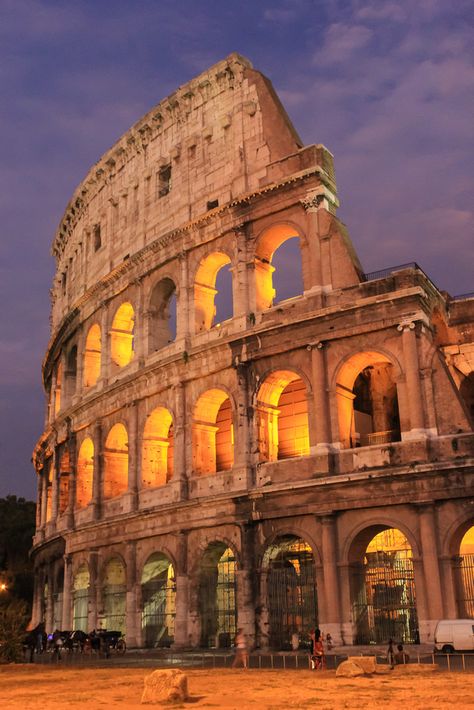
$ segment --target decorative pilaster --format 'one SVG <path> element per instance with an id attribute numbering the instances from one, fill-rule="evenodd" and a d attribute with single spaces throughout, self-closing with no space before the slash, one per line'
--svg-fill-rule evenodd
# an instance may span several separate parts
<path id="1" fill-rule="evenodd" d="M 177 536 L 177 551 L 176 555 L 177 565 L 175 570 L 176 596 L 175 634 L 174 638 L 173 649 L 180 649 L 185 648 L 189 645 L 188 634 L 189 591 L 189 581 L 187 565 L 187 545 L 188 543 L 186 531 L 180 531 Z"/>
<path id="2" fill-rule="evenodd" d="M 424 438 L 426 434 L 423 407 L 423 403 L 417 346 L 416 331 L 416 325 L 413 321 L 408 323 L 402 323 L 398 326 L 398 330 L 402 333 L 402 339 L 406 381 L 410 422 L 410 435 L 403 438 Z"/>
<path id="3" fill-rule="evenodd" d="M 66 554 L 64 557 L 64 581 L 62 603 L 62 629 L 71 629 L 72 627 L 72 571 L 71 556 Z"/>
<path id="4" fill-rule="evenodd" d="M 103 443 L 103 435 L 101 423 L 99 421 L 94 424 L 93 435 L 94 454 L 93 457 L 93 474 L 92 497 L 92 503 L 93 519 L 98 520 L 101 516 L 101 488 L 103 453 L 102 451 Z"/>
<path id="5" fill-rule="evenodd" d="M 177 489 L 176 496 L 178 500 L 186 500 L 188 492 L 186 469 L 186 440 L 187 436 L 186 427 L 186 412 L 185 389 L 183 382 L 179 382 L 174 386 L 175 404 L 175 420 L 173 424 L 174 430 L 174 472 L 173 477 L 177 484 Z"/>
<path id="6" fill-rule="evenodd" d="M 126 632 L 127 642 L 129 646 L 134 647 L 138 646 L 139 612 L 137 606 L 137 588 L 136 549 L 136 541 L 128 541 L 126 549 L 126 570 L 127 578 L 126 601 Z"/>
<path id="7" fill-rule="evenodd" d="M 326 620 L 321 620 L 324 624 L 324 630 L 330 633 L 336 643 L 340 643 L 341 632 L 340 628 L 341 620 L 339 593 L 340 584 L 339 583 L 337 563 L 336 526 L 336 517 L 332 514 L 327 514 L 320 517 L 322 529 L 322 557 L 324 576 L 324 587 L 326 606 Z"/>
<path id="8" fill-rule="evenodd" d="M 428 592 L 427 596 L 428 610 L 429 617 L 425 622 L 426 627 L 424 630 L 424 640 L 432 641 L 435 628 L 437 621 L 443 617 L 442 589 L 441 588 L 440 573 L 437 549 L 437 539 L 434 507 L 432 503 L 427 503 L 418 506 L 418 515 L 420 534 L 425 585 Z"/>
<path id="9" fill-rule="evenodd" d="M 139 458 L 138 433 L 138 406 L 137 402 L 133 402 L 126 406 L 129 414 L 128 419 L 128 487 L 127 493 L 128 503 L 128 512 L 137 510 L 138 506 L 138 480 L 139 472 L 138 470 L 140 465 Z"/>
<path id="10" fill-rule="evenodd" d="M 316 447 L 316 451 L 326 452 L 330 447 L 331 442 L 327 377 L 325 346 L 324 342 L 318 342 L 307 346 L 311 353 L 312 382 L 314 403 L 314 421 L 312 422 Z"/>

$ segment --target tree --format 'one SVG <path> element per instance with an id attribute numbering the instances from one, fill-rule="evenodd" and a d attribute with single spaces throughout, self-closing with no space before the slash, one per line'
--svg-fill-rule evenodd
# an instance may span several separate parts
<path id="1" fill-rule="evenodd" d="M 20 498 L 11 495 L 0 499 L 0 581 L 4 580 L 7 585 L 8 597 L 21 599 L 31 604 L 33 588 L 33 570 L 29 554 L 35 529 L 36 506 L 34 502 Z"/>
<path id="2" fill-rule="evenodd" d="M 16 599 L 12 599 L 6 603 L 0 603 L 0 662 L 5 663 L 22 661 L 24 656 L 23 642 L 25 634 L 25 630 L 29 616 L 27 602 Z"/>

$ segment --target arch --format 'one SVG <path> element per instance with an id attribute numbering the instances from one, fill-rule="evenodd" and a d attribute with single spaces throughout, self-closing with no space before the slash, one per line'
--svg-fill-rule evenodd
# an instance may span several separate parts
<path id="1" fill-rule="evenodd" d="M 277 370 L 268 375 L 260 387 L 257 394 L 257 416 L 259 457 L 261 461 L 272 461 L 299 456 L 305 456 L 309 454 L 309 431 L 307 397 L 307 389 L 304 381 L 297 373 L 291 370 Z"/>
<path id="2" fill-rule="evenodd" d="M 201 625 L 201 646 L 225 648 L 230 646 L 236 632 L 237 624 L 236 577 L 237 564 L 233 549 L 225 542 L 219 540 L 209 543 L 201 558 L 198 575 L 199 583 L 199 613 Z"/>
<path id="3" fill-rule="evenodd" d="M 101 367 L 101 355 L 102 351 L 101 334 L 101 327 L 95 322 L 89 329 L 86 338 L 84 352 L 84 364 L 83 381 L 84 387 L 93 387 L 97 382 L 100 375 Z"/>
<path id="4" fill-rule="evenodd" d="M 80 630 L 88 633 L 88 606 L 90 586 L 90 574 L 87 564 L 81 564 L 77 570 L 73 579 L 73 630 Z"/>
<path id="5" fill-rule="evenodd" d="M 117 556 L 112 556 L 105 564 L 103 570 L 103 619 L 104 627 L 108 630 L 113 630 L 125 632 L 126 604 L 126 568 L 122 559 Z"/>
<path id="6" fill-rule="evenodd" d="M 135 315 L 133 307 L 128 301 L 120 305 L 115 314 L 110 332 L 110 341 L 111 357 L 113 362 L 120 367 L 123 367 L 130 363 L 134 355 L 133 341 L 134 333 L 134 323 Z"/>
<path id="7" fill-rule="evenodd" d="M 220 252 L 213 252 L 204 258 L 200 263 L 195 276 L 194 287 L 195 332 L 198 333 L 209 329 L 214 325 L 216 318 L 216 313 L 215 298 L 217 293 L 216 284 L 217 273 L 226 265 L 231 263 L 231 259 L 226 253 Z M 232 299 L 232 290 L 230 286 L 228 298 Z"/>
<path id="8" fill-rule="evenodd" d="M 471 516 L 470 525 L 463 525 L 458 532 L 458 539 L 462 534 L 456 556 L 454 558 L 454 566 L 455 588 L 456 592 L 458 613 L 460 618 L 474 618 L 474 522 Z"/>
<path id="9" fill-rule="evenodd" d="M 349 553 L 350 565 L 350 587 L 355 644 L 379 643 L 386 642 L 390 638 L 398 639 L 404 643 L 419 643 L 419 634 L 412 549 L 409 540 L 400 529 L 378 524 L 361 529 L 353 539 Z"/>
<path id="10" fill-rule="evenodd" d="M 275 269 L 272 263 L 275 253 L 285 242 L 296 237 L 299 241 L 301 250 L 301 235 L 300 230 L 290 223 L 281 223 L 273 225 L 267 229 L 259 236 L 256 247 L 254 264 L 255 268 L 255 276 L 256 304 L 257 310 L 264 310 L 272 307 L 276 294 L 273 282 L 273 276 Z M 300 256 L 300 265 L 303 262 Z"/>
<path id="11" fill-rule="evenodd" d="M 318 626 L 318 604 L 314 554 L 312 548 L 303 538 L 293 535 L 278 535 L 265 551 L 262 561 L 262 599 L 266 602 L 261 612 L 260 625 L 263 645 L 278 649 L 292 649 L 292 635 L 297 634 L 299 638 L 309 640 L 310 632 Z M 269 629 L 265 633 L 262 629 Z"/>
<path id="12" fill-rule="evenodd" d="M 149 305 L 148 326 L 148 352 L 152 353 L 166 346 L 175 340 L 176 336 L 176 286 L 173 280 L 169 277 L 165 277 L 158 281 L 152 289 Z"/>
<path id="13" fill-rule="evenodd" d="M 234 461 L 234 440 L 232 415 L 233 409 L 231 399 L 224 390 L 214 388 L 206 391 L 200 396 L 195 406 L 193 420 L 193 466 L 195 473 L 200 475 L 214 473 L 232 468 Z"/>
<path id="14" fill-rule="evenodd" d="M 78 454 L 76 474 L 76 507 L 82 508 L 88 505 L 92 499 L 94 470 L 94 445 L 91 437 L 86 437 L 81 443 Z"/>
<path id="15" fill-rule="evenodd" d="M 174 636 L 176 609 L 176 583 L 174 566 L 167 556 L 161 552 L 154 552 L 147 559 L 143 567 L 141 577 L 142 615 L 142 625 L 145 647 L 170 647 L 174 640 Z"/>
<path id="16" fill-rule="evenodd" d="M 103 495 L 105 500 L 117 497 L 126 492 L 128 485 L 128 435 L 125 426 L 120 423 L 116 423 L 110 430 L 105 441 L 104 458 Z"/>
<path id="17" fill-rule="evenodd" d="M 157 407 L 148 416 L 145 424 L 142 443 L 142 487 L 157 487 L 165 484 L 172 478 L 173 472 L 174 447 L 173 422 L 171 413 L 165 407 Z"/>
<path id="18" fill-rule="evenodd" d="M 350 448 L 369 445 L 378 445 L 400 440 L 401 436 L 396 379 L 396 370 L 392 359 L 380 351 L 368 350 L 355 353 L 345 360 L 336 374 L 336 391 L 340 440 L 345 448 Z"/>

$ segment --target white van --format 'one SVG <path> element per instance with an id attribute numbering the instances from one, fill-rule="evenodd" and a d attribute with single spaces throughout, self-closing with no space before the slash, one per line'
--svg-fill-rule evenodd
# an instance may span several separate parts
<path id="1" fill-rule="evenodd" d="M 457 619 L 455 620 L 442 620 L 438 622 L 435 632 L 435 650 L 444 653 L 451 653 L 455 651 L 474 651 L 474 619 Z"/>

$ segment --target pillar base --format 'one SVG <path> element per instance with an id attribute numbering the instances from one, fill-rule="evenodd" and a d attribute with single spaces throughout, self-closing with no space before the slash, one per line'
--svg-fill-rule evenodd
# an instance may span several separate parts
<path id="1" fill-rule="evenodd" d="M 439 619 L 433 620 L 419 620 L 419 625 L 420 643 L 434 643 L 435 632 Z"/>
<path id="2" fill-rule="evenodd" d="M 330 623 L 324 622 L 320 624 L 320 630 L 322 631 L 324 644 L 327 652 L 326 638 L 326 634 L 330 633 L 332 640 L 332 646 L 338 646 L 343 645 L 343 635 L 341 632 L 341 623 Z"/>

